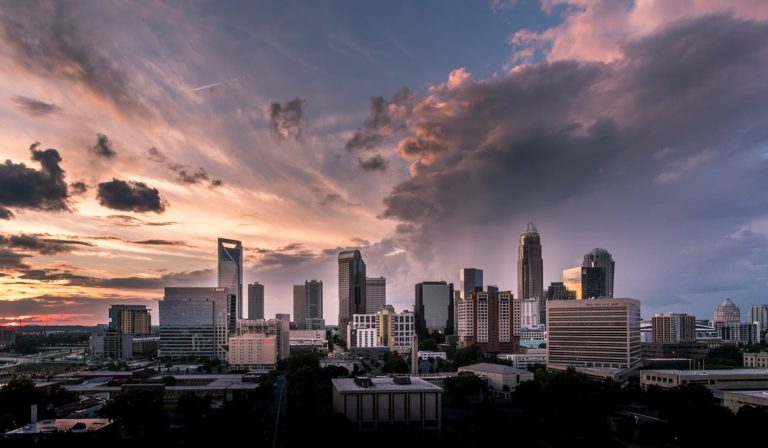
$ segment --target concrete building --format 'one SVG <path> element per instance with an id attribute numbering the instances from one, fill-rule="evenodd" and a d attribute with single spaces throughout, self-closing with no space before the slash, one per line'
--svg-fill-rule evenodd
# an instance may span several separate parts
<path id="1" fill-rule="evenodd" d="M 267 337 L 275 337 L 277 360 L 286 359 L 290 356 L 290 336 L 289 321 L 284 319 L 258 319 L 256 320 L 237 320 L 236 335 L 258 334 Z"/>
<path id="2" fill-rule="evenodd" d="M 761 335 L 768 330 L 768 304 L 759 304 L 755 305 L 751 305 L 748 314 L 748 322 L 754 323 L 758 323 L 758 333 Z"/>
<path id="3" fill-rule="evenodd" d="M 758 327 L 757 323 L 739 322 L 717 322 L 715 325 L 719 338 L 724 342 L 749 345 L 754 344 L 759 341 L 759 337 L 757 329 Z"/>
<path id="4" fill-rule="evenodd" d="M 542 249 L 540 236 L 536 228 L 532 222 L 529 222 L 523 230 L 520 236 L 519 241 L 517 267 L 517 275 L 518 285 L 517 296 L 519 300 L 531 299 L 535 299 L 539 300 L 540 308 L 540 323 L 545 321 L 546 308 L 543 293 L 544 286 L 543 279 L 543 268 Z"/>
<path id="5" fill-rule="evenodd" d="M 325 318 L 307 318 L 305 320 L 306 326 L 306 330 L 326 330 Z"/>
<path id="6" fill-rule="evenodd" d="M 743 353 L 743 363 L 745 368 L 768 368 L 768 352 L 762 352 L 758 353 Z"/>
<path id="7" fill-rule="evenodd" d="M 419 350 L 417 354 L 418 358 L 425 359 L 441 359 L 446 360 L 447 358 L 447 353 L 445 352 L 425 351 Z"/>
<path id="8" fill-rule="evenodd" d="M 717 306 L 714 313 L 714 322 L 715 324 L 719 322 L 724 323 L 739 322 L 741 321 L 739 308 L 727 297 L 723 302 L 718 305 Z"/>
<path id="9" fill-rule="evenodd" d="M 366 266 L 359 250 L 341 251 L 338 256 L 338 283 L 339 305 L 338 325 L 340 334 L 347 335 L 347 325 L 354 314 L 365 314 L 367 310 L 366 305 Z"/>
<path id="10" fill-rule="evenodd" d="M 143 305 L 112 305 L 108 312 L 110 319 L 108 326 L 100 328 L 90 336 L 90 353 L 92 357 L 119 360 L 128 360 L 136 358 L 157 358 L 159 339 L 152 333 L 150 310 Z"/>
<path id="11" fill-rule="evenodd" d="M 655 360 L 674 359 L 686 358 L 692 360 L 702 359 L 706 358 L 710 349 L 706 343 L 702 342 L 682 342 L 654 343 L 641 343 L 641 355 L 644 363 L 651 362 Z"/>
<path id="12" fill-rule="evenodd" d="M 640 333 L 640 302 L 633 299 L 623 298 L 605 299 L 552 301 L 547 302 L 547 354 L 549 364 L 557 364 L 577 367 L 631 369 L 640 366 L 641 356 Z"/>
<path id="13" fill-rule="evenodd" d="M 592 291 L 594 294 L 587 297 L 603 297 L 612 298 L 614 294 L 614 283 L 615 263 L 611 255 L 607 250 L 600 248 L 595 248 L 584 256 L 582 267 L 587 268 L 595 268 L 599 269 L 600 275 L 591 275 L 587 290 Z"/>
<path id="14" fill-rule="evenodd" d="M 159 302 L 160 326 L 160 343 L 159 356 L 173 359 L 196 358 L 212 358 L 227 359 L 227 350 L 228 338 L 236 333 L 236 295 L 231 293 L 228 288 L 192 287 L 166 287 L 163 300 Z"/>
<path id="15" fill-rule="evenodd" d="M 151 317 L 150 310 L 144 305 L 117 305 L 111 305 L 109 312 L 109 319 L 110 317 L 109 329 L 114 330 L 122 334 L 135 334 L 144 335 L 152 333 L 151 326 Z"/>
<path id="16" fill-rule="evenodd" d="M 257 319 L 264 319 L 265 315 L 264 314 L 264 285 L 257 282 L 248 285 L 248 319 L 254 320 Z"/>
<path id="17" fill-rule="evenodd" d="M 652 385 L 665 389 L 669 389 L 688 384 L 698 384 L 706 387 L 711 390 L 747 390 L 768 389 L 768 369 L 734 369 L 712 370 L 663 370 L 640 370 L 641 387 L 646 388 Z"/>
<path id="18" fill-rule="evenodd" d="M 238 336 L 229 337 L 229 346 L 228 361 L 230 370 L 249 370 L 260 369 L 273 370 L 277 362 L 277 344 L 276 337 L 257 333 L 251 333 Z"/>
<path id="19" fill-rule="evenodd" d="M 383 277 L 371 278 L 366 276 L 366 306 L 365 313 L 370 314 L 375 313 L 386 306 L 386 279 Z"/>
<path id="20" fill-rule="evenodd" d="M 236 315 L 233 319 L 240 319 L 244 318 L 242 287 L 243 281 L 243 247 L 240 241 L 218 238 L 218 286 L 221 288 L 229 288 L 230 294 L 234 294 L 236 298 Z"/>
<path id="21" fill-rule="evenodd" d="M 293 319 L 296 329 L 302 330 L 306 329 L 306 290 L 305 285 L 293 285 Z"/>
<path id="22" fill-rule="evenodd" d="M 374 314 L 356 314 L 348 326 L 347 340 L 349 348 L 362 348 L 385 347 L 391 351 L 396 351 L 401 354 L 410 353 L 415 329 L 415 318 L 413 313 L 406 311 L 398 314 L 386 307 Z"/>
<path id="23" fill-rule="evenodd" d="M 458 368 L 458 372 L 469 372 L 487 380 L 490 392 L 497 396 L 502 396 L 508 399 L 511 394 L 521 382 L 526 381 L 533 380 L 534 376 L 533 372 L 512 367 L 500 364 L 480 363 Z"/>
<path id="24" fill-rule="evenodd" d="M 442 399 L 443 389 L 419 378 L 407 377 L 341 378 L 333 378 L 333 411 L 344 414 L 349 421 L 358 424 L 358 429 L 369 428 L 378 429 L 380 425 L 402 425 L 419 427 L 423 430 L 432 429 L 441 432 L 442 418 Z"/>
<path id="25" fill-rule="evenodd" d="M 744 406 L 748 406 L 765 409 L 768 408 L 768 391 L 760 390 L 752 390 L 748 391 L 723 391 L 723 405 L 735 414 Z"/>
<path id="26" fill-rule="evenodd" d="M 444 281 L 437 282 L 423 282 L 415 285 L 415 307 L 416 331 L 422 335 L 428 335 L 433 333 L 448 334 L 454 334 L 454 307 L 453 300 L 454 294 L 453 283 L 448 283 Z"/>
<path id="27" fill-rule="evenodd" d="M 328 343 L 325 330 L 314 330 L 308 329 L 306 330 L 291 330 L 289 335 L 290 339 L 290 346 L 291 352 L 307 351 L 328 352 Z"/>
<path id="28" fill-rule="evenodd" d="M 696 339 L 696 321 L 695 316 L 685 314 L 672 313 L 668 314 L 654 314 L 652 318 L 652 343 L 667 343 L 694 342 Z"/>
<path id="29" fill-rule="evenodd" d="M 534 329 L 540 327 L 540 310 L 539 299 L 521 299 L 517 300 L 520 304 L 520 328 Z"/>
<path id="30" fill-rule="evenodd" d="M 547 360 L 546 349 L 536 349 L 532 352 L 529 348 L 526 353 L 512 354 L 502 354 L 498 355 L 498 358 L 510 361 L 513 363 L 512 367 L 523 370 L 526 370 L 529 366 L 538 365 L 547 365 Z"/>
<path id="31" fill-rule="evenodd" d="M 515 306 L 512 293 L 508 291 L 498 292 L 473 291 L 468 299 L 462 299 L 459 303 L 459 345 L 463 347 L 478 344 L 483 352 L 498 353 L 515 353 L 519 351 L 519 336 L 514 334 Z"/>

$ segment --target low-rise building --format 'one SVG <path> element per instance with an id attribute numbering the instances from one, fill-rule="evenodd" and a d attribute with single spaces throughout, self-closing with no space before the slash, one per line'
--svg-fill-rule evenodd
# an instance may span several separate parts
<path id="1" fill-rule="evenodd" d="M 447 353 L 445 352 L 427 351 L 420 351 L 422 350 L 418 351 L 418 357 L 422 359 L 447 359 Z"/>
<path id="2" fill-rule="evenodd" d="M 508 399 L 510 395 L 521 382 L 531 380 L 534 378 L 533 372 L 531 372 L 500 364 L 480 363 L 459 368 L 457 372 L 469 372 L 487 380 L 489 389 L 494 395 L 503 396 Z"/>
<path id="3" fill-rule="evenodd" d="M 328 343 L 325 330 L 311 330 L 290 330 L 290 346 L 291 352 L 306 351 L 328 352 Z"/>
<path id="4" fill-rule="evenodd" d="M 691 359 L 702 359 L 707 357 L 709 350 L 708 344 L 702 342 L 680 342 L 676 343 L 641 343 L 641 352 L 643 363 L 651 361 L 649 360 L 690 358 Z"/>
<path id="5" fill-rule="evenodd" d="M 742 322 L 716 322 L 715 327 L 721 340 L 725 342 L 750 345 L 759 342 L 758 326 L 756 323 Z"/>
<path id="6" fill-rule="evenodd" d="M 751 367 L 752 368 L 768 368 L 768 352 L 762 352 L 760 353 L 744 353 L 743 357 L 744 363 L 745 368 Z"/>
<path id="7" fill-rule="evenodd" d="M 402 376 L 404 377 L 379 377 L 333 378 L 333 411 L 344 414 L 349 421 L 357 424 L 359 429 L 366 427 L 377 429 L 381 425 L 402 424 L 419 427 L 423 430 L 434 429 L 441 433 L 442 417 L 442 388 L 416 377 Z"/>
<path id="8" fill-rule="evenodd" d="M 744 406 L 750 406 L 758 408 L 768 408 L 768 391 L 758 390 L 751 390 L 747 391 L 729 391 L 723 392 L 723 405 L 735 414 Z"/>
<path id="9" fill-rule="evenodd" d="M 74 435 L 81 434 L 93 434 L 97 432 L 102 433 L 113 425 L 109 419 L 97 418 L 92 419 L 53 419 L 37 421 L 15 429 L 5 433 L 5 439 L 10 440 L 32 440 L 36 441 L 48 438 L 52 434 L 56 434 L 59 439 L 64 434 L 70 434 Z"/>
<path id="10" fill-rule="evenodd" d="M 537 349 L 543 351 L 543 353 L 529 353 L 529 352 L 517 354 L 502 354 L 498 355 L 498 358 L 510 361 L 513 363 L 512 367 L 524 370 L 533 365 L 547 365 L 547 360 L 546 349 Z"/>
<path id="11" fill-rule="evenodd" d="M 347 327 L 346 339 L 348 343 L 348 348 L 363 348 L 384 347 L 391 351 L 396 351 L 401 354 L 410 353 L 415 333 L 415 323 L 414 314 L 408 311 L 396 313 L 390 309 L 392 307 L 386 307 L 373 314 L 354 314 Z"/>
<path id="12" fill-rule="evenodd" d="M 657 386 L 664 389 L 669 389 L 683 385 L 694 384 L 702 385 L 712 390 L 741 390 L 768 389 L 768 369 L 745 369 L 689 370 L 663 369 L 665 370 L 640 370 L 640 383 L 643 388 L 650 386 Z"/>
<path id="13" fill-rule="evenodd" d="M 257 333 L 251 333 L 233 337 L 229 339 L 228 363 L 231 370 L 245 370 L 262 369 L 273 370 L 277 362 L 277 346 L 276 337 L 272 337 Z"/>

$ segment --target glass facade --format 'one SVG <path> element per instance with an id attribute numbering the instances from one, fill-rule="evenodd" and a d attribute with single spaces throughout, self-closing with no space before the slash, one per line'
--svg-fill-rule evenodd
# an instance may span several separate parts
<path id="1" fill-rule="evenodd" d="M 243 318 L 242 282 L 243 249 L 240 241 L 218 238 L 218 286 L 228 288 L 236 296 L 237 310 L 237 318 Z"/>
<path id="2" fill-rule="evenodd" d="M 449 284 L 444 281 L 439 282 L 425 282 L 416 284 L 415 298 L 416 328 L 417 332 L 426 335 L 436 332 L 444 334 L 454 334 L 454 308 L 453 300 L 454 292 L 452 283 Z"/>

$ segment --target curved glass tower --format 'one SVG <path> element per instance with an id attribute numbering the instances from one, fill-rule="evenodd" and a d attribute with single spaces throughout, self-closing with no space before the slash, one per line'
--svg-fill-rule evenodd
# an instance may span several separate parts
<path id="1" fill-rule="evenodd" d="M 229 288 L 231 294 L 236 295 L 237 311 L 237 319 L 243 319 L 242 275 L 243 255 L 242 243 L 239 241 L 221 238 L 218 238 L 218 286 Z"/>
<path id="2" fill-rule="evenodd" d="M 546 322 L 546 303 L 543 299 L 543 270 L 542 249 L 540 236 L 536 228 L 532 222 L 529 222 L 523 230 L 519 240 L 517 273 L 518 287 L 518 300 L 535 299 L 539 301 L 540 318 L 540 322 Z"/>

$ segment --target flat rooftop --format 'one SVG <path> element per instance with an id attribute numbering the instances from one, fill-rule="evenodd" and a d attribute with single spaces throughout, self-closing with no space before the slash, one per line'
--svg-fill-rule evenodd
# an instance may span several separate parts
<path id="1" fill-rule="evenodd" d="M 89 432 L 96 431 L 112 424 L 108 419 L 56 419 L 54 420 L 41 420 L 34 424 L 28 424 L 19 428 L 6 432 L 6 437 L 23 436 L 27 435 L 51 433 L 62 432 Z M 80 427 L 73 429 L 76 424 L 82 424 Z"/>
<path id="2" fill-rule="evenodd" d="M 460 371 L 465 371 L 480 372 L 492 374 L 516 374 L 525 373 L 525 374 L 532 373 L 525 370 L 519 369 L 509 366 L 503 364 L 481 363 L 465 366 L 458 369 Z"/>
<path id="3" fill-rule="evenodd" d="M 641 374 L 653 373 L 654 374 L 668 374 L 693 377 L 698 376 L 753 376 L 768 377 L 768 369 L 751 369 L 743 368 L 741 369 L 726 369 L 704 370 L 690 370 L 668 369 L 661 369 L 641 370 Z"/>
<path id="4" fill-rule="evenodd" d="M 442 388 L 416 377 L 410 377 L 411 384 L 394 384 L 394 378 L 388 377 L 372 377 L 373 386 L 369 387 L 363 387 L 356 384 L 354 378 L 336 378 L 332 379 L 335 388 L 341 393 L 373 393 L 396 392 L 443 392 Z"/>

